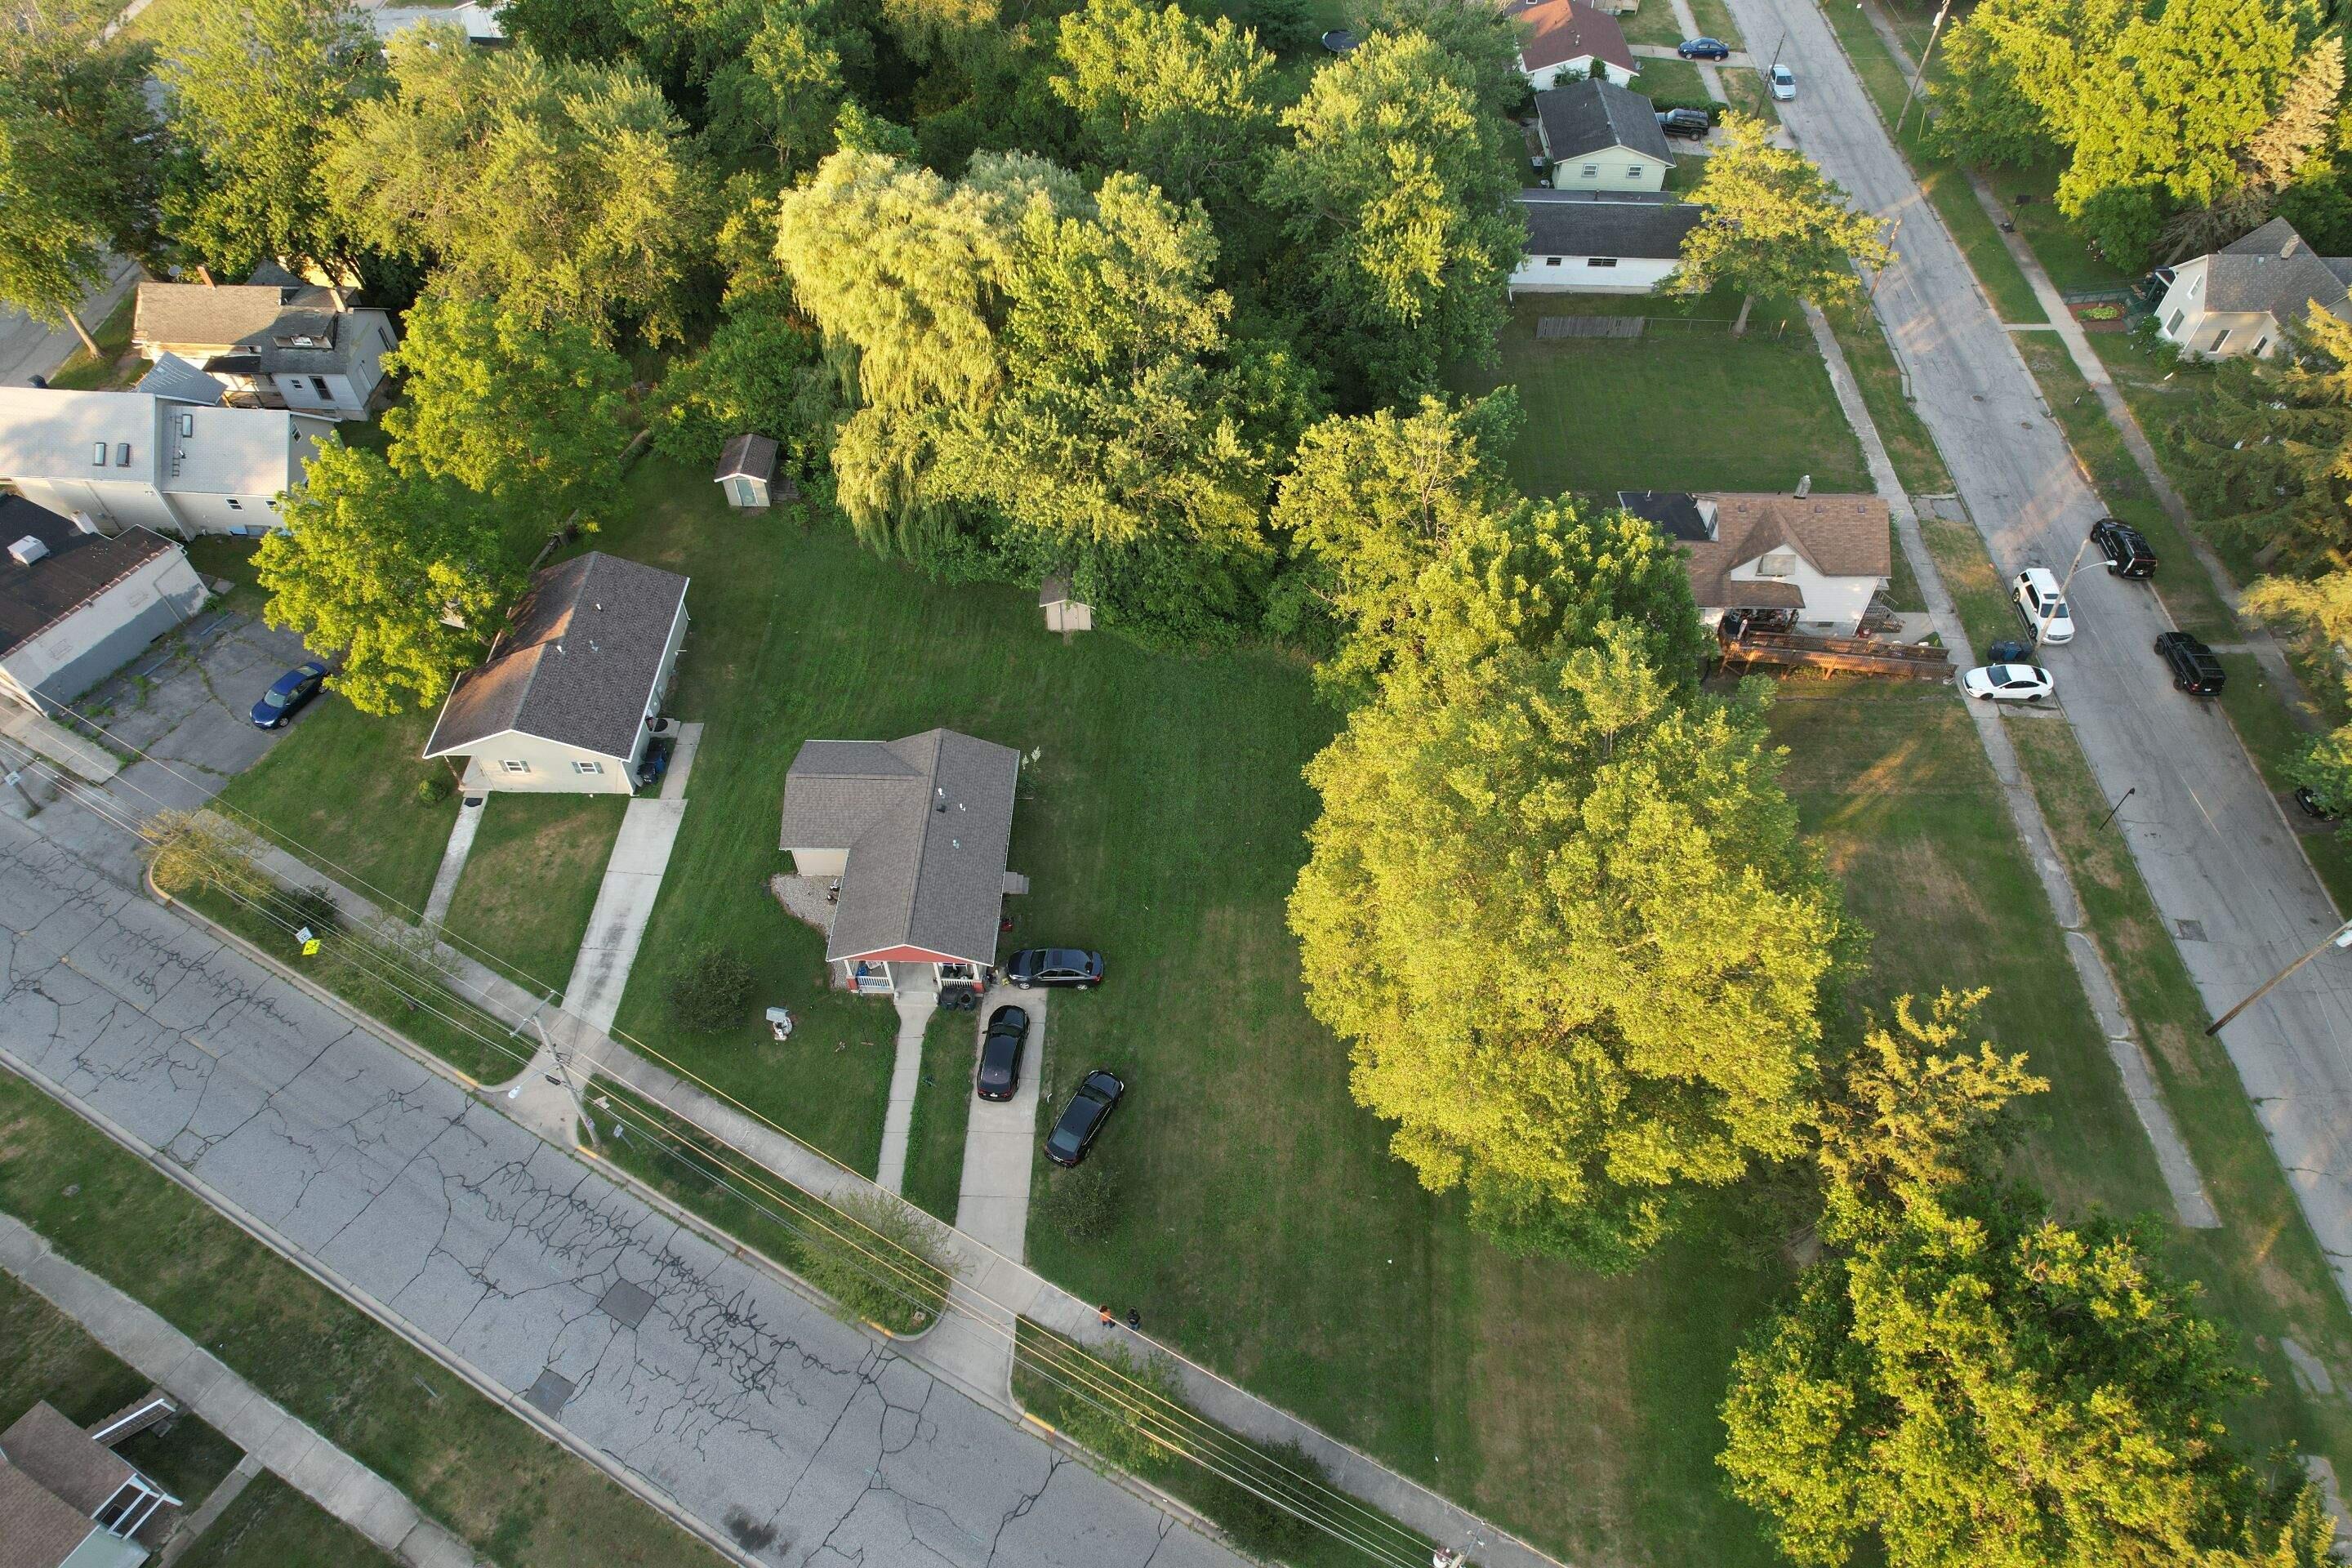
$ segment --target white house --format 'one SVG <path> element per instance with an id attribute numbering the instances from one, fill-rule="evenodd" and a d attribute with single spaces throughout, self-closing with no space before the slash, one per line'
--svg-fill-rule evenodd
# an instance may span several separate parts
<path id="1" fill-rule="evenodd" d="M 137 288 L 132 344 L 152 362 L 173 354 L 211 375 L 243 404 L 316 413 L 339 420 L 365 418 L 384 376 L 380 359 L 395 346 L 398 335 L 390 312 L 360 305 L 340 286 L 309 284 L 273 266 L 257 271 L 255 281 L 240 285 L 144 281 Z"/>
<path id="2" fill-rule="evenodd" d="M 2314 253 L 2285 218 L 2275 218 L 2221 249 L 2158 272 L 2169 284 L 2156 311 L 2160 333 L 2194 358 L 2270 355 L 2281 342 L 2283 323 L 2305 321 L 2313 305 L 2352 321 L 2352 296 L 2347 296 L 2347 281 L 2352 281 L 2352 258 L 2322 258 Z"/>
<path id="3" fill-rule="evenodd" d="M 779 840 L 800 876 L 832 883 L 826 957 L 844 986 L 861 993 L 890 993 L 975 984 L 995 961 L 1004 897 L 1028 885 L 1007 868 L 1021 752 L 1011 748 L 940 728 L 889 742 L 810 740 L 803 745 L 786 773 Z"/>
<path id="4" fill-rule="evenodd" d="M 1598 200 L 1540 190 L 1520 192 L 1519 205 L 1529 230 L 1527 253 L 1507 281 L 1512 292 L 1566 292 L 1644 294 L 1654 291 L 1678 266 L 1683 240 L 1701 216 L 1698 207 L 1679 202 Z"/>
<path id="5" fill-rule="evenodd" d="M 0 695 L 42 713 L 74 700 L 165 633 L 196 615 L 208 593 L 179 545 L 141 527 L 110 536 L 100 534 L 19 497 L 0 496 Z"/>
<path id="6" fill-rule="evenodd" d="M 1619 503 L 1683 544 L 1694 595 L 1703 623 L 1713 627 L 1727 611 L 1786 613 L 1799 630 L 1830 636 L 1853 636 L 1874 595 L 1887 585 L 1892 562 L 1891 512 L 1876 496 L 1620 491 Z"/>
<path id="7" fill-rule="evenodd" d="M 304 483 L 304 466 L 333 426 L 326 417 L 290 411 L 222 407 L 149 391 L 72 391 L 50 388 L 0 387 L 0 480 L 11 481 L 25 497 L 61 515 L 87 514 L 108 533 L 136 526 L 188 538 L 199 533 L 260 534 L 279 528 L 278 498 Z"/>
<path id="8" fill-rule="evenodd" d="M 689 578 L 593 550 L 538 573 L 484 663 L 457 677 L 423 754 L 425 758 L 467 757 L 462 787 L 467 791 L 633 794 L 635 770 L 660 714 L 690 622 L 684 603 Z"/>
<path id="9" fill-rule="evenodd" d="M 1607 80 L 1588 79 L 1535 94 L 1539 137 L 1550 166 L 1550 185 L 1557 190 L 1619 194 L 1660 193 L 1675 161 L 1650 100 Z"/>
<path id="10" fill-rule="evenodd" d="M 37 1403 L 0 1434 L 0 1562 L 7 1568 L 141 1568 L 178 1522 L 183 1501 L 114 1452 L 116 1444 L 178 1416 L 178 1403 L 156 1389 L 126 1408 L 85 1428 L 44 1401 Z"/>
<path id="11" fill-rule="evenodd" d="M 1517 25 L 1520 38 L 1519 67 L 1535 90 L 1543 91 L 1559 85 L 1563 78 L 1570 81 L 1590 78 L 1598 65 L 1608 80 L 1621 87 L 1629 87 L 1641 69 L 1615 17 L 1579 0 L 1513 0 L 1502 9 Z"/>
<path id="12" fill-rule="evenodd" d="M 469 43 L 481 47 L 501 47 L 508 41 L 495 5 L 480 4 L 478 0 L 466 0 L 455 5 L 383 5 L 364 12 L 380 40 L 389 41 L 400 33 L 422 25 L 454 26 L 462 30 Z"/>

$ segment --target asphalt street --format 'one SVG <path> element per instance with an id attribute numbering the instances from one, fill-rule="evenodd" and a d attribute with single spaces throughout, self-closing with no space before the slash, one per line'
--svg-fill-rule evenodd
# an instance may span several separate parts
<path id="1" fill-rule="evenodd" d="M 2151 649 L 2170 621 L 2150 588 L 2111 577 L 2094 557 L 2072 582 L 2076 638 L 2042 658 L 2099 784 L 2111 802 L 2133 791 L 2116 818 L 2208 1007 L 2217 1016 L 2333 931 L 2339 918 L 2217 704 L 2177 693 Z M 2042 405 L 2037 385 L 1893 143 L 1813 0 L 1729 0 L 1750 43 L 1787 37 L 1780 58 L 1796 68 L 1798 98 L 1778 107 L 1801 148 L 1869 210 L 1903 221 L 1895 242 L 1901 257 L 1877 286 L 1875 308 L 1910 374 L 1918 407 L 2004 577 L 2034 563 L 2064 574 L 2102 509 Z M 2328 952 L 2237 1020 L 2222 1037 L 2347 1295 L 2352 1283 L 2352 956 Z M 2162 570 L 2195 572 L 2197 563 L 2179 560 Z"/>
<path id="2" fill-rule="evenodd" d="M 1036 1568 L 1231 1568 L 1239 1559 L 725 1252 L 250 960 L 13 818 L 0 817 L 0 940 L 9 990 L 0 1015 L 0 1057 L 189 1171 L 215 1201 L 385 1310 L 446 1357 L 533 1404 L 583 1447 L 609 1457 L 761 1562 L 783 1565 L 1033 1565 Z"/>
<path id="3" fill-rule="evenodd" d="M 51 374 L 81 345 L 69 326 L 52 327 L 32 320 L 13 308 L 0 308 L 0 384 L 23 386 L 31 376 Z M 79 317 L 94 333 L 140 276 L 136 264 L 121 258 L 109 258 L 112 271 L 108 281 L 83 300 Z"/>

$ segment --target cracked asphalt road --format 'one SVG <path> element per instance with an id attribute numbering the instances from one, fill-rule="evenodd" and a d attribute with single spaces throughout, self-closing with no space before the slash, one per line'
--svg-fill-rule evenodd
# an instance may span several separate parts
<path id="1" fill-rule="evenodd" d="M 8 992 L 0 1011 L 0 1054 L 196 1174 L 224 1205 L 279 1237 L 404 1320 L 445 1354 L 519 1394 L 536 1386 L 572 1437 L 632 1470 L 762 1563 L 813 1568 L 1004 1564 L 1004 1568 L 1190 1568 L 1240 1560 L 714 1247 L 277 976 L 13 819 L 0 818 L 0 935 Z M 623 1280 L 652 1297 L 636 1326 L 626 1291 L 611 1315 L 599 1303 Z"/>

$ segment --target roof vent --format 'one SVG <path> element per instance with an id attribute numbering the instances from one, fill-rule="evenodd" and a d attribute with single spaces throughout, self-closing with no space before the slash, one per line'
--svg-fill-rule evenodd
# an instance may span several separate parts
<path id="1" fill-rule="evenodd" d="M 94 536 L 102 533 L 100 526 L 94 518 L 87 512 L 78 511 L 72 515 L 72 521 L 77 530 L 82 533 Z"/>
<path id="2" fill-rule="evenodd" d="M 8 546 L 8 555 L 18 566 L 27 566 L 49 553 L 47 545 L 38 537 L 27 534 Z"/>

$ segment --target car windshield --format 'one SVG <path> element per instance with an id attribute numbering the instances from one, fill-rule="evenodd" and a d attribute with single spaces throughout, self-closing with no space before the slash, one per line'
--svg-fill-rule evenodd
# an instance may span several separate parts
<path id="1" fill-rule="evenodd" d="M 1793 74 L 1787 67 L 1775 67 L 1773 72 L 1773 79 L 1777 82 L 1786 84 L 1793 81 Z"/>
<path id="2" fill-rule="evenodd" d="M 262 700 L 265 705 L 273 708 L 283 708 L 290 700 L 290 689 L 282 685 L 275 686 L 266 692 Z"/>

